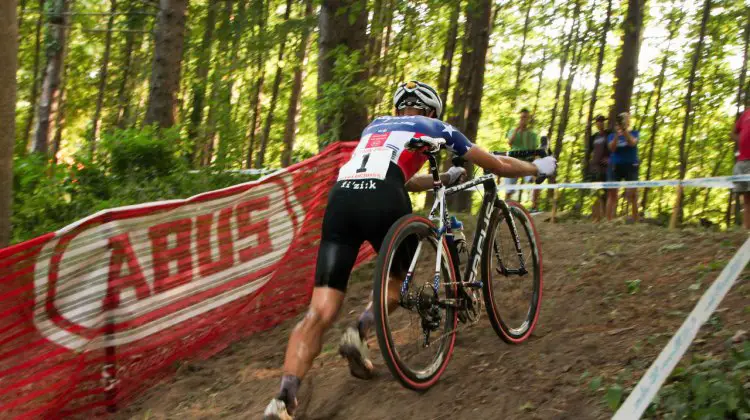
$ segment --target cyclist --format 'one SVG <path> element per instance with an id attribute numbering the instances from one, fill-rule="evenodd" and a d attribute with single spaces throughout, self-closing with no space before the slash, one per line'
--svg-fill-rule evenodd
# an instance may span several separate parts
<path id="1" fill-rule="evenodd" d="M 315 285 L 308 311 L 292 332 L 286 352 L 280 391 L 265 409 L 264 419 L 291 419 L 297 404 L 296 396 L 301 380 L 321 350 L 322 336 L 334 321 L 342 305 L 348 280 L 361 244 L 367 240 L 377 251 L 390 227 L 399 217 L 412 212 L 408 192 L 432 189 L 433 181 L 430 175 L 414 176 L 427 159 L 424 154 L 405 149 L 406 143 L 413 138 L 425 138 L 425 143 L 436 137 L 444 139 L 448 149 L 496 175 L 507 177 L 553 175 L 557 163 L 551 156 L 530 163 L 503 156 L 497 157 L 474 145 L 459 131 L 441 120 L 443 105 L 437 92 L 428 85 L 415 80 L 399 85 L 393 99 L 396 115 L 379 117 L 364 129 L 361 138 L 350 159 L 340 170 L 337 182 L 330 192 L 323 223 L 315 277 Z M 367 355 L 366 338 L 374 320 L 371 302 L 354 327 L 348 328 L 341 339 L 340 352 L 348 360 L 351 372 L 355 377 L 370 378 L 373 366 Z M 401 261 L 393 266 L 392 279 L 403 278 L 411 258 L 408 250 L 399 250 Z M 400 281 L 391 281 L 389 288 L 389 297 L 398 300 Z M 449 183 L 455 182 L 460 175 L 455 172 L 443 174 Z"/>

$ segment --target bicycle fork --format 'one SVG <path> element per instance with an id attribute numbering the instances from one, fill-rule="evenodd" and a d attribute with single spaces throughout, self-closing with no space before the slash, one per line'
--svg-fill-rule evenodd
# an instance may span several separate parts
<path id="1" fill-rule="evenodd" d="M 493 249 L 496 258 L 499 264 L 499 267 L 495 269 L 501 274 L 505 276 L 514 275 L 522 276 L 528 273 L 528 271 L 525 266 L 524 257 L 520 242 L 520 236 L 517 229 L 514 218 L 511 213 L 510 208 L 504 204 L 503 209 L 504 216 L 508 218 L 509 222 L 509 227 L 511 231 L 511 235 L 514 240 L 514 245 L 519 262 L 519 269 L 510 269 L 505 267 L 500 256 L 500 251 L 496 242 L 493 243 Z"/>

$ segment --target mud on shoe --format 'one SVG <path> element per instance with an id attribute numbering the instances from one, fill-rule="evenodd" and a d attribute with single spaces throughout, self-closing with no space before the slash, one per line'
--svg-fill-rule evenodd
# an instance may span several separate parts
<path id="1" fill-rule="evenodd" d="M 368 357 L 368 350 L 367 343 L 361 338 L 357 329 L 353 327 L 349 327 L 344 333 L 340 342 L 339 352 L 341 356 L 347 359 L 351 374 L 355 377 L 362 379 L 370 379 L 373 375 L 373 365 L 371 361 Z"/>
<path id="2" fill-rule="evenodd" d="M 263 420 L 293 420 L 293 416 L 287 411 L 287 405 L 283 400 L 278 398 L 273 398 L 266 408 L 263 415 Z"/>

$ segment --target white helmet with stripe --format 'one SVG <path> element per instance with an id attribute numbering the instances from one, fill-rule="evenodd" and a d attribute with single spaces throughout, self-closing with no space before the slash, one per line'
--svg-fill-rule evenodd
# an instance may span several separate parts
<path id="1" fill-rule="evenodd" d="M 436 118 L 441 118 L 443 109 L 443 105 L 441 100 L 435 89 L 428 85 L 417 81 L 411 81 L 400 84 L 394 96 L 393 101 L 394 106 L 398 109 L 402 109 L 408 106 L 419 108 L 429 107 L 435 111 Z"/>

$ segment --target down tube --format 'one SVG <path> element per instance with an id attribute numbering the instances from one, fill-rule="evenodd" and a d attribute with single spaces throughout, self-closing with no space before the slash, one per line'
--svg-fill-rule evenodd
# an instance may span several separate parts
<path id="1" fill-rule="evenodd" d="M 484 193 L 483 200 L 478 217 L 477 226 L 475 232 L 470 256 L 471 260 L 465 269 L 464 282 L 472 282 L 476 281 L 477 272 L 482 255 L 484 241 L 486 240 L 488 226 L 491 215 L 495 207 L 495 201 L 497 197 L 496 185 L 493 178 L 483 182 Z"/>

